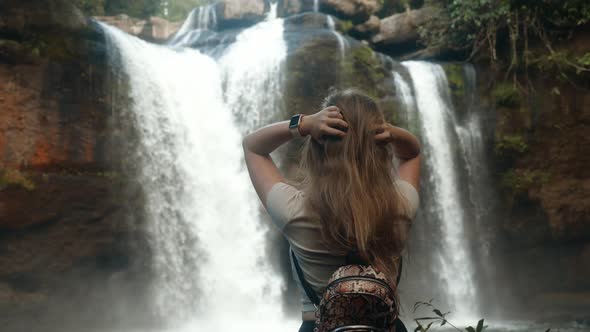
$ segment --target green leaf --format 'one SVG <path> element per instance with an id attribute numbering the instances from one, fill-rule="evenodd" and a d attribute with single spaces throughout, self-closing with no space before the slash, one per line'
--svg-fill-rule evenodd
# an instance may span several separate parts
<path id="1" fill-rule="evenodd" d="M 480 319 L 482 320 L 479 320 L 476 328 L 476 332 L 482 332 L 483 328 L 484 319 Z"/>
<path id="2" fill-rule="evenodd" d="M 475 329 L 473 327 L 469 326 L 470 327 L 465 328 L 466 331 L 471 332 L 475 332 Z"/>
<path id="3" fill-rule="evenodd" d="M 445 320 L 444 318 L 440 326 L 444 326 L 447 322 L 446 318 Z"/>
<path id="4" fill-rule="evenodd" d="M 436 309 L 434 309 L 433 312 L 437 315 L 442 318 L 444 318 L 444 316 L 441 312 L 440 310 Z"/>

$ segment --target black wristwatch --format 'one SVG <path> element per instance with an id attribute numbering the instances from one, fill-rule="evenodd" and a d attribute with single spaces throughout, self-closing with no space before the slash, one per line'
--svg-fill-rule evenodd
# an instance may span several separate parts
<path id="1" fill-rule="evenodd" d="M 297 114 L 292 116 L 289 125 L 289 129 L 293 137 L 299 138 L 303 136 L 301 134 L 299 131 L 299 127 L 301 123 L 301 120 L 303 116 L 302 114 Z"/>

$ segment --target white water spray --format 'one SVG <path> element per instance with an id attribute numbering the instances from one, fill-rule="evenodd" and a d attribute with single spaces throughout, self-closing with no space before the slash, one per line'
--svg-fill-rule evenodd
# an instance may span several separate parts
<path id="1" fill-rule="evenodd" d="M 420 114 L 426 161 L 430 166 L 430 183 L 435 184 L 431 189 L 433 193 L 433 208 L 442 223 L 442 236 L 443 245 L 438 254 L 440 273 L 447 287 L 448 302 L 456 307 L 450 310 L 459 315 L 460 320 L 478 317 L 478 308 L 473 277 L 473 268 L 467 245 L 466 235 L 464 229 L 466 223 L 463 204 L 461 200 L 452 148 L 452 138 L 450 134 L 456 125 L 449 106 L 449 97 L 448 84 L 444 71 L 440 65 L 423 62 L 410 61 L 402 63 L 408 70 L 413 80 L 417 108 Z"/>
<path id="2" fill-rule="evenodd" d="M 230 46 L 221 58 L 219 62 L 223 72 L 225 88 L 225 101 L 234 114 L 241 130 L 245 132 L 269 123 L 280 113 L 282 98 L 282 68 L 287 52 L 287 47 L 283 37 L 283 19 L 276 19 L 277 4 L 271 4 L 271 11 L 265 21 L 245 30 L 238 35 L 235 43 Z"/>
<path id="3" fill-rule="evenodd" d="M 198 37 L 198 35 L 204 31 L 216 28 L 217 24 L 217 18 L 215 9 L 215 5 L 211 4 L 205 6 L 201 6 L 192 10 L 187 18 L 181 27 L 169 41 L 168 45 L 181 46 L 185 44 L 189 41 Z"/>
<path id="4" fill-rule="evenodd" d="M 264 257 L 264 231 L 258 216 L 258 203 L 242 163 L 241 133 L 257 124 L 236 122 L 235 115 L 244 114 L 276 97 L 272 91 L 260 87 L 248 98 L 235 97 L 243 92 L 237 85 L 248 85 L 260 72 L 243 71 L 230 50 L 223 63 L 222 70 L 212 59 L 193 50 L 184 49 L 174 50 L 150 44 L 103 25 L 109 41 L 109 54 L 117 72 L 128 79 L 130 105 L 126 110 L 133 121 L 132 125 L 139 134 L 138 148 L 128 155 L 138 167 L 137 179 L 145 195 L 145 214 L 154 260 L 155 279 L 153 286 L 153 300 L 158 314 L 178 331 L 272 331 L 295 330 L 298 322 L 284 320 L 281 309 L 281 280 L 272 273 Z M 247 60 L 254 52 L 247 53 L 245 43 L 256 42 L 258 37 L 239 38 L 233 52 L 246 52 L 239 55 Z M 276 39 L 266 42 L 273 43 L 283 31 L 271 26 Z M 247 36 L 258 36 L 254 27 L 243 32 Z M 228 79 L 228 89 L 223 97 L 222 80 Z M 279 73 L 275 65 L 269 71 Z"/>
<path id="5" fill-rule="evenodd" d="M 397 72 L 393 72 L 394 79 L 394 83 L 396 88 L 396 94 L 400 101 L 406 108 L 405 113 L 407 118 L 406 119 L 408 125 L 414 125 L 416 119 L 415 115 L 417 111 L 416 108 L 416 104 L 410 87 L 403 77 Z"/>
<path id="6" fill-rule="evenodd" d="M 327 19 L 327 24 L 329 29 L 336 38 L 338 42 L 341 59 L 345 59 L 344 58 L 346 54 L 346 50 L 350 47 L 349 43 L 342 34 L 336 30 L 335 26 L 335 22 L 332 16 L 330 15 L 326 15 Z"/>

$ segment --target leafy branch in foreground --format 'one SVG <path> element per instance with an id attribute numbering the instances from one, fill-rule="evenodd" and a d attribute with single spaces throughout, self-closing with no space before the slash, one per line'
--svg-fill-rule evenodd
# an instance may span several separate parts
<path id="1" fill-rule="evenodd" d="M 431 309 L 435 316 L 430 316 L 414 318 L 415 323 L 416 322 L 417 326 L 414 330 L 414 332 L 427 332 L 431 328 L 433 324 L 440 323 L 440 326 L 443 326 L 447 324 L 455 329 L 460 332 L 464 331 L 448 321 L 447 316 L 450 312 L 443 313 L 442 311 L 434 307 L 432 303 L 433 299 L 432 299 L 427 302 L 422 302 L 420 301 L 415 303 L 413 311 L 415 313 L 418 308 L 423 307 L 427 307 Z M 465 331 L 470 332 L 482 332 L 487 326 L 486 324 L 484 327 L 484 319 L 480 319 L 478 323 L 475 328 L 471 326 L 465 328 Z M 429 323 L 424 327 L 425 322 Z"/>
<path id="2" fill-rule="evenodd" d="M 426 332 L 435 324 L 440 323 L 440 326 L 448 325 L 460 332 L 481 332 L 485 330 L 489 325 L 484 325 L 484 320 L 483 318 L 479 320 L 475 328 L 471 326 L 467 327 L 463 330 L 459 328 L 450 322 L 446 317 L 451 313 L 449 312 L 444 313 L 435 307 L 432 303 L 433 299 L 431 299 L 427 302 L 418 301 L 414 304 L 413 313 L 415 313 L 421 307 L 426 307 L 433 310 L 432 311 L 436 316 L 429 316 L 414 318 L 415 323 L 416 322 L 417 326 L 414 330 L 414 332 Z M 544 332 L 549 332 L 552 330 L 549 328 Z"/>

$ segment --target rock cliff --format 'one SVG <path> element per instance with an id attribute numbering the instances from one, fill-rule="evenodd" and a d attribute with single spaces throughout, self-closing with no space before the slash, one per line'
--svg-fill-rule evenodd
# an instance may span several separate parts
<path id="1" fill-rule="evenodd" d="M 149 277 L 149 249 L 141 232 L 141 218 L 132 214 L 133 204 L 141 204 L 141 194 L 129 189 L 117 165 L 116 145 L 111 142 L 112 119 L 104 41 L 91 22 L 66 1 L 3 0 L 0 6 L 0 247 L 5 254 L 0 257 L 0 312 L 10 314 L 0 319 L 15 330 L 27 330 L 22 323 L 32 316 L 53 317 L 61 310 L 69 310 L 85 322 L 100 326 L 105 317 L 115 320 L 122 319 L 107 308 L 135 307 L 137 312 L 149 309 L 128 304 L 115 295 L 126 293 L 130 302 L 143 296 Z M 538 71 L 531 79 L 537 90 L 525 100 L 512 85 L 500 85 L 490 90 L 489 79 L 504 80 L 480 62 L 478 66 L 480 95 L 494 113 L 492 144 L 488 151 L 495 161 L 494 174 L 502 200 L 502 215 L 495 230 L 494 256 L 501 278 L 515 285 L 516 309 L 554 313 L 588 312 L 590 293 L 590 195 L 589 150 L 590 94 Z M 319 11 L 333 14 L 343 39 L 338 39 L 324 14 L 313 12 L 314 0 L 280 0 L 279 15 L 285 17 L 285 38 L 289 46 L 286 67 L 285 95 L 288 113 L 307 113 L 318 108 L 329 87 L 358 86 L 379 100 L 389 119 L 397 121 L 397 102 L 391 73 L 397 64 L 375 50 L 394 56 L 416 58 L 440 56 L 442 50 L 424 50 L 418 29 L 436 17 L 434 8 L 413 6 L 390 12 L 374 0 L 319 0 Z M 250 1 L 238 10 L 235 1 L 227 0 L 215 10 L 222 23 L 217 29 L 231 28 L 225 36 L 235 36 L 237 28 L 251 25 L 263 19 L 268 10 L 267 1 Z M 149 40 L 164 41 L 180 26 L 155 19 L 144 21 L 120 17 L 98 19 L 123 26 Z M 590 51 L 582 33 L 576 42 L 584 53 Z M 47 330 L 65 325 L 41 319 Z M 229 42 L 231 38 L 214 37 L 206 43 Z M 460 80 L 449 74 L 451 86 L 462 86 Z M 129 316 L 139 317 L 137 313 L 124 312 Z"/>
<path id="2" fill-rule="evenodd" d="M 130 285 L 129 272 L 137 265 L 137 254 L 131 259 L 138 234 L 132 223 L 127 222 L 127 206 L 121 205 L 122 180 L 112 166 L 109 138 L 109 114 L 104 41 L 86 18 L 66 1 L 3 1 L 0 6 L 0 247 L 4 253 L 0 259 L 0 318 L 3 328 L 12 331 L 31 330 L 30 317 L 37 317 L 38 323 L 49 331 L 81 321 L 99 326 L 103 324 L 105 308 L 115 304 L 110 297 L 119 292 L 141 288 L 141 283 Z M 73 315 L 57 322 L 61 310 L 71 311 Z"/>

